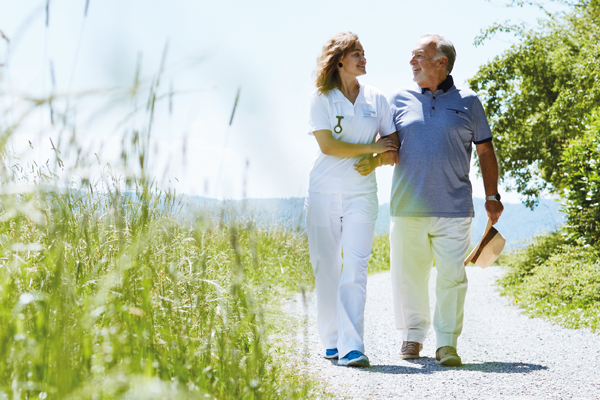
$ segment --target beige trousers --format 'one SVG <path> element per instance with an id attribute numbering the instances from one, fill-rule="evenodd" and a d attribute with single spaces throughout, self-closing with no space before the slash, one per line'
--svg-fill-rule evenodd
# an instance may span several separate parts
<path id="1" fill-rule="evenodd" d="M 405 217 L 392 217 L 390 234 L 392 288 L 396 328 L 401 331 L 403 340 L 423 343 L 430 325 L 430 312 L 428 283 L 435 256 L 437 272 L 436 291 L 436 300 L 433 323 L 436 334 L 437 348 L 444 346 L 457 347 L 457 339 L 462 331 L 464 312 L 464 302 L 468 284 L 464 263 L 470 240 L 471 218 Z"/>

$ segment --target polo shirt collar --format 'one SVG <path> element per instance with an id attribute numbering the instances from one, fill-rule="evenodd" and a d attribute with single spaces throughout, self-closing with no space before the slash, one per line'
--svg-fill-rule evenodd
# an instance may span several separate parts
<path id="1" fill-rule="evenodd" d="M 365 93 L 364 86 L 363 84 L 359 82 L 359 93 L 354 103 L 354 105 L 361 104 L 369 104 L 365 97 Z M 339 88 L 337 88 L 333 90 L 333 101 L 336 102 L 347 102 L 351 104 L 352 104 L 344 95 Z"/>
<path id="2" fill-rule="evenodd" d="M 368 104 L 368 102 L 365 97 L 365 94 L 364 85 L 359 83 L 360 86 L 359 93 L 355 101 L 355 105 L 358 104 Z"/>
<path id="3" fill-rule="evenodd" d="M 441 83 L 438 85 L 437 90 L 442 90 L 445 94 L 454 84 L 453 79 L 451 75 L 448 75 L 446 79 Z M 428 88 L 420 88 L 422 94 L 426 93 L 430 89 Z"/>

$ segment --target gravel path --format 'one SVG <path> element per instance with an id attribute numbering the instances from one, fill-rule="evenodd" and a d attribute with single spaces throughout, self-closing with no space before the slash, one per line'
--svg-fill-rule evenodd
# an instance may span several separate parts
<path id="1" fill-rule="evenodd" d="M 309 294 L 307 308 L 303 307 L 299 298 L 290 302 L 290 312 L 302 315 L 308 310 L 309 327 L 304 346 L 308 348 L 307 368 L 326 383 L 328 391 L 341 399 L 528 399 L 600 399 L 600 336 L 583 330 L 569 330 L 540 319 L 530 319 L 518 308 L 509 304 L 509 299 L 498 295 L 494 282 L 503 271 L 499 266 L 483 270 L 474 266 L 467 269 L 469 284 L 466 301 L 463 333 L 459 339 L 458 350 L 465 366 L 458 368 L 439 367 L 435 362 L 435 335 L 432 327 L 421 351 L 422 359 L 404 361 L 398 356 L 401 345 L 400 334 L 394 329 L 389 272 L 369 276 L 366 307 L 365 338 L 366 354 L 370 357 L 371 367 L 366 369 L 337 366 L 337 362 L 321 358 L 324 352 L 319 341 L 316 328 L 316 295 Z M 430 282 L 430 295 L 434 306 L 435 267 Z"/>

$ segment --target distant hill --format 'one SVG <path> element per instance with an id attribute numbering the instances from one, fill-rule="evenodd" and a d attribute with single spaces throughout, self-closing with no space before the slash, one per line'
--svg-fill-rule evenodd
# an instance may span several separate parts
<path id="1" fill-rule="evenodd" d="M 304 204 L 304 198 L 283 198 L 261 199 L 231 200 L 222 201 L 203 197 L 193 196 L 183 196 L 191 210 L 195 208 L 227 219 L 233 216 L 243 219 L 251 219 L 255 221 L 259 224 L 266 225 L 278 224 L 288 229 L 305 229 L 303 212 Z"/>
<path id="2" fill-rule="evenodd" d="M 239 218 L 250 218 L 264 225 L 278 224 L 288 229 L 305 229 L 303 216 L 304 198 L 253 199 L 224 201 L 195 196 L 187 196 L 183 198 L 191 209 L 198 209 L 216 214 L 223 214 L 225 219 L 233 215 Z M 495 227 L 506 237 L 508 249 L 522 246 L 525 240 L 539 234 L 551 231 L 564 222 L 564 214 L 560 213 L 561 204 L 554 200 L 541 200 L 538 206 L 532 211 L 521 204 L 504 203 L 505 211 Z M 480 238 L 487 222 L 487 216 L 482 198 L 474 198 L 475 217 L 472 224 L 472 244 L 476 243 Z M 379 209 L 379 215 L 376 225 L 376 234 L 389 234 L 390 215 L 389 210 L 389 204 L 382 204 Z"/>

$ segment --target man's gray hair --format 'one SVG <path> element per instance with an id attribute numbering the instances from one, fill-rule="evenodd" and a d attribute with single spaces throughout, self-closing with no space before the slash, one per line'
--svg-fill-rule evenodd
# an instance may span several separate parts
<path id="1" fill-rule="evenodd" d="M 456 51 L 452 42 L 447 39 L 441 34 L 429 33 L 421 36 L 421 38 L 431 38 L 436 41 L 437 50 L 437 54 L 434 60 L 436 60 L 444 56 L 447 57 L 448 61 L 446 68 L 447 75 L 449 75 L 452 71 L 456 57 Z"/>

